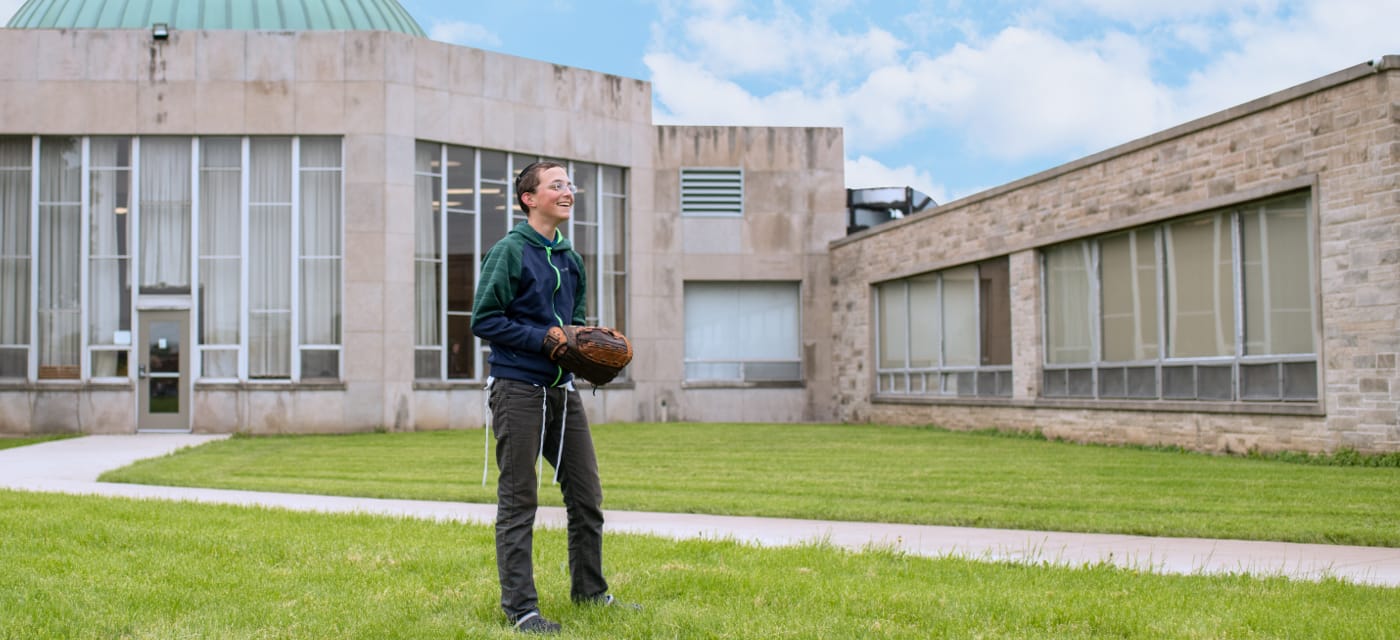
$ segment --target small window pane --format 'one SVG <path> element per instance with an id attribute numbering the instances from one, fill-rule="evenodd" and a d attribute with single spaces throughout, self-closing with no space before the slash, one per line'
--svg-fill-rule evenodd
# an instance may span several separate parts
<path id="1" fill-rule="evenodd" d="M 1318 396 L 1317 387 L 1317 371 L 1315 362 L 1300 362 L 1282 364 L 1283 372 L 1283 395 L 1285 400 L 1316 400 Z"/>
<path id="2" fill-rule="evenodd" d="M 1241 396 L 1247 400 L 1274 400 L 1280 397 L 1280 369 L 1277 363 L 1257 365 L 1241 365 Z"/>
<path id="3" fill-rule="evenodd" d="M 1076 369 L 1074 370 L 1069 370 L 1067 383 L 1068 391 L 1068 395 L 1075 397 L 1093 397 L 1093 371 L 1090 369 Z"/>
<path id="4" fill-rule="evenodd" d="M 792 362 L 756 362 L 744 364 L 744 380 L 749 381 L 791 381 L 800 379 L 800 363 Z"/>
<path id="5" fill-rule="evenodd" d="M 1152 367 L 1134 367 L 1127 369 L 1127 396 L 1134 398 L 1157 398 L 1156 368 Z"/>
<path id="6" fill-rule="evenodd" d="M 205 350 L 202 354 L 202 376 L 208 378 L 237 378 L 237 352 L 230 350 Z"/>
<path id="7" fill-rule="evenodd" d="M 1198 366 L 1197 371 L 1197 389 L 1199 398 L 1205 400 L 1230 400 L 1234 398 L 1232 366 Z"/>
<path id="8" fill-rule="evenodd" d="M 1042 394 L 1047 397 L 1063 397 L 1067 395 L 1067 372 L 1064 370 L 1045 370 L 1043 374 L 1043 381 Z"/>
<path id="9" fill-rule="evenodd" d="M 1126 373 L 1124 369 L 1120 368 L 1102 368 L 1098 370 L 1099 382 L 1099 396 L 1109 398 L 1120 398 L 1126 396 Z"/>
<path id="10" fill-rule="evenodd" d="M 339 369 L 338 364 L 339 352 L 330 350 L 307 350 L 302 351 L 301 379 L 335 379 L 339 377 Z"/>
<path id="11" fill-rule="evenodd" d="M 112 377 L 128 377 L 128 351 L 93 350 L 91 354 L 91 368 L 90 375 L 95 378 Z"/>
<path id="12" fill-rule="evenodd" d="M 27 374 L 27 348 L 0 348 L 0 378 L 25 378 Z"/>
<path id="13" fill-rule="evenodd" d="M 440 350 L 435 349 L 419 349 L 415 351 L 415 377 L 420 380 L 424 379 L 433 380 L 440 379 Z"/>
<path id="14" fill-rule="evenodd" d="M 1192 399 L 1196 398 L 1195 385 L 1195 368 L 1191 366 L 1175 366 L 1173 367 L 1163 367 L 1162 371 L 1163 381 L 1163 397 L 1169 399 Z"/>

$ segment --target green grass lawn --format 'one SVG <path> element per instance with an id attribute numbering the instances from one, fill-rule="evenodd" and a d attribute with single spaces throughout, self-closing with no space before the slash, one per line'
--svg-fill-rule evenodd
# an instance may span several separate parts
<path id="1" fill-rule="evenodd" d="M 145 639 L 445 639 L 514 637 L 499 613 L 491 527 L 382 517 L 316 514 L 254 508 L 0 491 L 0 638 Z M 1400 591 L 1328 580 L 1314 582 L 1232 576 L 1162 576 L 1100 566 L 1070 568 L 923 558 L 878 550 L 854 553 L 819 545 L 769 549 L 723 541 L 676 541 L 620 534 L 606 538 L 605 563 L 615 594 L 645 606 L 641 612 L 570 605 L 563 531 L 549 529 L 538 532 L 535 557 L 543 611 L 565 625 L 565 638 L 734 638 L 738 639 L 873 638 L 1400 638 Z"/>
<path id="2" fill-rule="evenodd" d="M 0 450 L 30 445 L 48 441 L 76 437 L 75 435 L 51 435 L 47 436 L 21 437 L 0 437 Z"/>
<path id="3" fill-rule="evenodd" d="M 1213 456 L 1176 451 L 1088 446 L 1024 437 L 863 425 L 670 424 L 594 425 L 607 509 L 705 513 L 1150 535 L 1251 539 L 1400 547 L 1400 468 L 1298 464 L 1276 460 Z M 484 436 L 482 430 L 417 433 L 235 438 L 143 462 L 102 476 L 105 481 L 488 503 L 495 502 L 494 462 L 489 486 L 481 486 Z M 559 505 L 557 489 L 541 491 L 543 503 Z"/>

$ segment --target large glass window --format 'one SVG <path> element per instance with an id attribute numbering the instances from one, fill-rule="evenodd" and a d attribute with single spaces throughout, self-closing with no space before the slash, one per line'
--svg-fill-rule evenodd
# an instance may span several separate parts
<path id="1" fill-rule="evenodd" d="M 527 219 L 517 206 L 512 189 L 515 175 L 526 166 L 541 157 L 419 141 L 415 151 L 415 377 L 420 380 L 481 380 L 484 376 L 486 345 L 470 333 L 471 314 L 481 257 L 516 224 Z M 624 313 L 626 266 L 622 257 L 626 206 L 625 171 L 621 168 L 555 159 L 567 168 L 577 188 L 574 210 L 567 227 L 561 229 L 584 261 L 587 277 L 587 322 L 626 330 Z"/>
<path id="2" fill-rule="evenodd" d="M 801 357 L 800 286 L 794 282 L 686 282 L 684 288 L 685 340 L 685 380 L 690 381 L 761 382 L 792 382 L 801 380 Z"/>
<path id="3" fill-rule="evenodd" d="M 338 379 L 341 335 L 342 286 L 341 277 L 342 243 L 341 215 L 342 207 L 342 174 L 341 141 L 336 137 L 304 137 L 299 140 L 299 251 L 299 318 L 300 378 L 305 379 Z"/>
<path id="4" fill-rule="evenodd" d="M 1010 397 L 1011 393 L 1011 326 L 1008 258 L 1003 257 L 978 263 L 882 283 L 876 286 L 877 392 L 882 394 Z"/>
<path id="5" fill-rule="evenodd" d="M 0 137 L 0 378 L 27 378 L 30 350 L 30 248 L 33 139 L 25 137 Z"/>
<path id="6" fill-rule="evenodd" d="M 81 198 L 82 163 L 80 138 L 46 137 L 41 139 L 40 152 L 38 207 L 38 349 L 40 378 L 79 378 L 81 299 Z"/>
<path id="7" fill-rule="evenodd" d="M 0 378 L 128 379 L 135 295 L 188 297 L 197 334 L 199 377 L 207 380 L 340 378 L 343 236 L 342 140 L 332 137 L 46 137 L 0 139 L 0 366 Z"/>
<path id="8" fill-rule="evenodd" d="M 201 346 L 202 377 L 209 379 L 237 379 L 239 375 L 239 359 L 241 336 L 241 283 L 243 229 L 242 222 L 242 179 L 244 172 L 243 140 L 238 138 L 210 138 L 202 141 L 200 152 L 199 245 L 200 309 L 198 342 Z"/>
<path id="9" fill-rule="evenodd" d="M 1051 247 L 1043 251 L 1046 295 L 1046 354 L 1043 394 L 1050 397 L 1129 398 L 1135 399 L 1312 401 L 1318 399 L 1314 334 L 1317 290 L 1309 217 L 1309 196 L 1303 193 L 1186 217 L 1160 224 Z"/>
<path id="10" fill-rule="evenodd" d="M 129 239 L 130 235 L 131 143 L 130 138 L 92 138 L 89 144 L 89 230 L 88 337 L 90 349 L 90 377 L 126 378 L 131 344 L 131 299 Z"/>

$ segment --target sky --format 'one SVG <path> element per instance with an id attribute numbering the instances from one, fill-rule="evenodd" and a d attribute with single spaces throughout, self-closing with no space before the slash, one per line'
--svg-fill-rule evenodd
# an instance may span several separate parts
<path id="1" fill-rule="evenodd" d="M 652 86 L 654 124 L 843 127 L 847 187 L 913 186 L 943 204 L 1352 66 L 1400 54 L 1400 0 L 1044 0 L 1036 3 L 995 0 L 539 0 L 527 3 L 468 0 L 399 0 L 432 39 L 649 81 Z M 12 15 L 23 0 L 0 0 L 0 17 Z"/>

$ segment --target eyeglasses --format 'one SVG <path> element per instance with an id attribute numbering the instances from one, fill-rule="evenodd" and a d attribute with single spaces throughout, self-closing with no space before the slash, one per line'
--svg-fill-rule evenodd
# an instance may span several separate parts
<path id="1" fill-rule="evenodd" d="M 572 182 L 556 181 L 544 186 L 552 191 L 559 192 L 567 191 L 571 194 L 577 194 L 577 187 Z"/>

